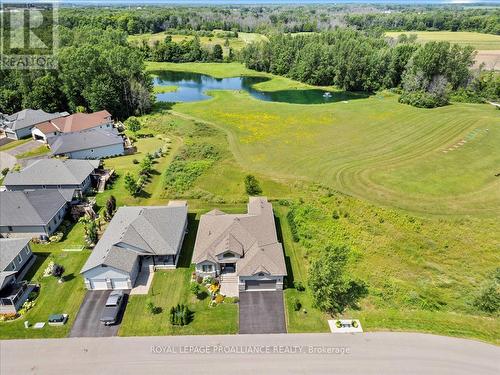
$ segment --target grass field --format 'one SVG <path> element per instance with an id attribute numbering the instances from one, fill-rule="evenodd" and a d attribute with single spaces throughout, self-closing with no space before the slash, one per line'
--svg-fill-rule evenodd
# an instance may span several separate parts
<path id="1" fill-rule="evenodd" d="M 0 147 L 0 151 L 6 151 L 10 149 L 14 148 L 30 141 L 31 139 L 29 138 L 27 139 L 25 139 L 12 141 L 1 146 Z"/>
<path id="2" fill-rule="evenodd" d="M 423 43 L 431 41 L 447 41 L 451 43 L 455 43 L 461 45 L 471 45 L 477 50 L 500 50 L 500 36 L 498 35 L 486 34 L 474 32 L 462 32 L 440 31 L 412 31 L 408 32 L 386 32 L 386 35 L 395 38 L 402 34 L 417 34 L 417 40 Z"/>
<path id="3" fill-rule="evenodd" d="M 161 32 L 159 33 L 151 34 L 151 33 L 131 35 L 127 38 L 129 42 L 135 44 L 140 44 L 143 40 L 148 42 L 149 45 L 153 45 L 157 41 L 163 41 L 167 35 L 171 36 L 173 41 L 178 43 L 187 40 L 191 40 L 195 37 L 191 35 L 172 34 L 165 32 Z M 238 51 L 251 42 L 268 39 L 263 34 L 239 32 L 237 38 L 228 38 L 230 48 L 234 50 Z M 223 30 L 214 30 L 214 37 L 204 37 L 206 36 L 199 37 L 201 45 L 210 50 L 217 44 L 222 45 L 224 56 L 228 56 L 229 50 L 225 44 L 226 38 L 216 36 L 218 32 L 223 34 Z"/>
<path id="4" fill-rule="evenodd" d="M 307 291 L 299 292 L 293 288 L 285 290 L 288 326 L 289 332 L 328 332 L 326 321 L 329 317 L 314 309 L 307 285 L 307 272 L 310 262 L 318 257 L 322 249 L 329 245 L 348 245 L 353 253 L 348 273 L 368 283 L 369 292 L 368 297 L 362 300 L 359 309 L 349 310 L 343 315 L 346 319 L 359 317 L 365 330 L 406 330 L 474 338 L 500 344 L 500 321 L 497 315 L 484 314 L 474 307 L 473 301 L 485 279 L 489 277 L 500 262 L 498 247 L 500 236 L 500 224 L 494 219 L 437 220 L 411 217 L 396 211 L 376 207 L 359 200 L 326 191 L 304 194 L 304 202 L 297 206 L 296 223 L 299 242 L 293 242 L 286 214 L 290 208 L 275 203 L 274 207 L 281 226 L 290 280 L 303 282 Z M 303 307 L 299 312 L 293 309 L 295 299 L 299 300 Z M 332 216 L 335 211 L 341 213 L 337 219 Z"/>
<path id="5" fill-rule="evenodd" d="M 243 168 L 276 179 L 303 180 L 320 182 L 346 193 L 386 206 L 395 207 L 422 214 L 451 215 L 498 215 L 500 211 L 500 178 L 495 176 L 499 172 L 500 154 L 498 147 L 500 140 L 500 116 L 492 105 L 455 104 L 435 109 L 420 109 L 398 103 L 396 95 L 384 92 L 371 97 L 321 105 L 302 105 L 265 102 L 254 99 L 244 92 L 219 91 L 211 93 L 213 99 L 199 103 L 181 103 L 173 105 L 173 110 L 210 123 L 225 131 L 236 160 Z M 156 64 L 153 68 L 180 69 L 208 73 L 213 70 L 215 77 L 252 73 L 237 64 Z M 282 78 L 277 78 L 257 85 L 262 90 L 293 90 L 304 85 Z"/>

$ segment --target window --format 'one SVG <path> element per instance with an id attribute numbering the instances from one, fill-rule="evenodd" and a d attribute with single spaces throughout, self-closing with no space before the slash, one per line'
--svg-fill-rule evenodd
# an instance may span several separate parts
<path id="1" fill-rule="evenodd" d="M 8 231 L 12 232 L 13 230 L 12 226 L 8 226 Z"/>
<path id="2" fill-rule="evenodd" d="M 11 265 L 11 269 L 13 270 L 17 269 L 16 268 L 14 261 Z"/>
<path id="3" fill-rule="evenodd" d="M 26 247 L 25 250 L 26 254 L 29 254 L 30 252 L 30 251 L 29 247 Z"/>
<path id="4" fill-rule="evenodd" d="M 19 262 L 22 262 L 22 258 L 21 254 L 18 254 L 17 258 Z"/>
<path id="5" fill-rule="evenodd" d="M 223 258 L 230 258 L 234 257 L 234 254 L 230 252 L 227 252 L 223 254 Z"/>
<path id="6" fill-rule="evenodd" d="M 211 265 L 203 265 L 202 267 L 202 271 L 205 272 L 212 272 L 213 268 L 213 266 Z"/>
<path id="7" fill-rule="evenodd" d="M 46 185 L 42 185 L 42 189 L 46 189 Z"/>

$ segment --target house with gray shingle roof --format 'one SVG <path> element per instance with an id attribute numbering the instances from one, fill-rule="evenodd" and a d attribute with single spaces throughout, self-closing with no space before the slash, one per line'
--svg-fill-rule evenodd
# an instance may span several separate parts
<path id="1" fill-rule="evenodd" d="M 22 306 L 28 297 L 29 293 L 32 289 L 28 284 L 22 281 L 23 277 L 33 264 L 35 260 L 34 256 L 29 245 L 30 238 L 8 239 L 4 239 L 0 238 L 0 313 L 16 313 Z"/>
<path id="2" fill-rule="evenodd" d="M 69 204 L 72 200 L 75 193 L 74 189 L 67 189 L 61 190 L 52 189 L 48 190 L 18 191 L 0 191 L 0 237 L 5 237 L 46 238 L 53 234 L 64 219 Z"/>
<path id="3" fill-rule="evenodd" d="M 6 176 L 3 182 L 7 190 L 13 191 L 24 190 L 53 189 L 74 189 L 80 192 L 85 192 L 92 186 L 92 175 L 94 170 L 98 168 L 100 164 L 100 160 L 83 160 L 71 159 L 67 160 L 53 159 L 41 159 L 33 162 L 23 169 L 19 171 L 10 171 Z"/>
<path id="4" fill-rule="evenodd" d="M 124 155 L 124 141 L 121 135 L 119 135 L 115 128 L 109 130 L 103 130 L 98 128 L 79 132 L 63 134 L 53 137 L 47 139 L 51 149 L 51 154 L 57 156 L 65 156 L 74 159 L 99 159 L 113 156 Z"/>
<path id="5" fill-rule="evenodd" d="M 85 281 L 86 288 L 90 290 L 123 289 L 131 289 L 134 284 L 143 263 L 152 263 L 152 268 L 175 268 L 177 264 L 187 226 L 187 202 L 171 202 L 166 206 L 140 206 L 120 207 L 109 224 L 101 239 L 99 240 L 81 271 Z"/>
<path id="6" fill-rule="evenodd" d="M 196 273 L 201 276 L 221 277 L 221 290 L 233 291 L 256 290 L 283 290 L 283 279 L 287 275 L 282 244 L 278 241 L 272 206 L 265 197 L 250 197 L 247 214 L 227 214 L 219 210 L 213 210 L 201 216 L 197 234 L 192 262 L 196 265 Z M 237 288 L 225 287 L 228 283 L 237 283 Z"/>
<path id="7" fill-rule="evenodd" d="M 64 117 L 70 114 L 66 112 L 47 113 L 42 110 L 25 109 L 23 110 L 11 115 L 6 115 L 0 116 L 0 127 L 4 130 L 7 137 L 13 139 L 19 139 L 31 136 L 32 129 L 37 125 L 44 122 L 58 118 Z"/>

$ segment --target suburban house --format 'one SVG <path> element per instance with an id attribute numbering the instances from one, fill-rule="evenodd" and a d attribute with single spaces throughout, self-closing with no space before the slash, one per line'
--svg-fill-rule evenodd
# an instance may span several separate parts
<path id="1" fill-rule="evenodd" d="M 52 159 L 41 159 L 33 162 L 20 171 L 11 171 L 5 177 L 3 183 L 7 190 L 13 191 L 22 190 L 47 189 L 74 189 L 82 193 L 87 191 L 92 185 L 92 175 L 96 169 L 100 167 L 100 160 L 84 160 L 70 159 L 66 160 Z"/>
<path id="2" fill-rule="evenodd" d="M 50 190 L 16 191 L 0 191 L 0 237 L 18 237 L 33 238 L 35 237 L 45 239 L 54 233 L 63 220 L 67 211 L 69 204 L 73 199 L 75 192 L 73 189 L 68 189 L 60 190 L 52 189 Z"/>
<path id="3" fill-rule="evenodd" d="M 0 239 L 0 314 L 11 314 L 16 313 L 27 299 L 34 286 L 22 280 L 35 261 L 35 257 L 33 254 L 29 245 L 30 238 L 20 238 L 18 239 Z"/>
<path id="4" fill-rule="evenodd" d="M 61 118 L 57 118 L 38 124 L 33 128 L 32 133 L 33 139 L 42 141 L 47 143 L 49 138 L 63 134 L 98 128 L 96 129 L 112 130 L 114 123 L 110 113 L 105 110 L 92 113 L 77 113 Z"/>
<path id="5" fill-rule="evenodd" d="M 193 262 L 196 266 L 196 273 L 200 276 L 220 277 L 221 285 L 221 291 L 227 295 L 237 295 L 239 291 L 252 290 L 282 290 L 284 278 L 287 274 L 282 244 L 278 242 L 272 206 L 265 197 L 250 197 L 247 214 L 228 214 L 216 209 L 201 216 L 194 249 Z"/>
<path id="6" fill-rule="evenodd" d="M 81 271 L 85 281 L 86 288 L 90 290 L 125 289 L 131 289 L 138 275 L 142 270 L 144 265 L 148 265 L 148 270 L 160 268 L 175 268 L 177 264 L 187 226 L 187 203 L 183 201 L 172 201 L 166 206 L 142 206 L 120 207 L 115 214 L 102 237 L 96 245 Z"/>
<path id="7" fill-rule="evenodd" d="M 12 115 L 4 115 L 0 114 L 0 128 L 4 130 L 7 138 L 14 139 L 19 139 L 31 136 L 33 127 L 39 124 L 52 120 L 64 117 L 70 115 L 66 112 L 47 113 L 42 110 L 25 109 Z"/>
<path id="8" fill-rule="evenodd" d="M 60 156 L 64 156 L 75 159 L 99 159 L 113 156 L 124 155 L 124 140 L 114 128 L 108 130 L 104 130 L 97 128 L 79 132 L 62 134 L 55 137 L 48 138 L 48 142 L 50 146 L 52 155 Z"/>

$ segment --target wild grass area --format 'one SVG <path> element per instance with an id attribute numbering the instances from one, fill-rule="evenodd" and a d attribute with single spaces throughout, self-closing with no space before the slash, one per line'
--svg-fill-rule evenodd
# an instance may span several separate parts
<path id="1" fill-rule="evenodd" d="M 242 167 L 276 179 L 320 181 L 338 190 L 381 205 L 399 208 L 420 214 L 447 215 L 476 215 L 491 216 L 500 214 L 500 178 L 495 175 L 499 173 L 500 153 L 497 146 L 500 141 L 500 117 L 495 107 L 484 104 L 454 104 L 434 109 L 420 109 L 398 103 L 396 94 L 382 92 L 369 97 L 318 105 L 301 105 L 260 101 L 243 92 L 227 91 L 210 92 L 214 99 L 199 102 L 173 104 L 173 110 L 216 126 L 227 134 L 231 150 Z M 238 64 L 155 64 L 149 68 L 174 69 L 210 73 L 218 77 L 252 73 Z M 286 79 L 269 76 L 272 80 L 256 85 L 259 89 L 273 91 L 308 87 Z"/>
<path id="2" fill-rule="evenodd" d="M 390 37 L 397 38 L 400 34 L 405 34 L 409 35 L 413 34 L 417 35 L 417 41 L 424 43 L 431 41 L 445 41 L 461 45 L 471 45 L 477 50 L 500 50 L 500 35 L 486 34 L 474 32 L 463 32 L 441 31 L 410 31 L 408 32 L 386 32 L 385 34 Z"/>
<path id="3" fill-rule="evenodd" d="M 34 283 L 40 284 L 40 292 L 38 297 L 35 301 L 35 306 L 23 316 L 13 321 L 0 322 L 0 339 L 27 338 L 41 338 L 66 337 L 69 333 L 86 291 L 80 271 L 91 251 L 83 250 L 81 252 L 67 251 L 62 250 L 83 245 L 84 230 L 82 224 L 76 224 L 69 228 L 68 233 L 61 242 L 46 244 L 31 244 L 32 249 L 37 258 L 35 263 L 27 274 L 26 279 Z M 67 313 L 69 317 L 67 324 L 63 326 L 50 326 L 46 324 L 42 329 L 24 328 L 24 321 L 28 321 L 32 325 L 38 322 L 47 322 L 49 315 Z M 62 265 L 65 269 L 63 283 L 59 283 L 56 277 L 51 276 L 43 277 L 43 273 L 50 261 Z"/>
<path id="4" fill-rule="evenodd" d="M 275 210 L 281 224 L 289 273 L 288 284 L 299 281 L 306 285 L 306 291 L 300 292 L 292 288 L 285 291 L 288 325 L 289 332 L 328 332 L 326 321 L 329 317 L 313 308 L 312 299 L 307 286 L 307 273 L 310 262 L 315 259 L 330 245 L 347 245 L 353 250 L 348 273 L 368 283 L 369 295 L 360 302 L 359 309 L 351 309 L 342 314 L 346 318 L 360 318 L 364 330 L 406 330 L 474 338 L 499 344 L 500 322 L 497 315 L 486 314 L 478 310 L 473 303 L 484 281 L 490 278 L 500 262 L 499 245 L 500 224 L 494 219 L 463 219 L 451 220 L 419 218 L 396 211 L 377 207 L 354 198 L 320 188 L 300 202 L 283 206 L 275 203 Z M 293 307 L 296 298 L 302 303 L 302 309 L 296 312 Z M 293 231 L 286 214 L 293 210 L 292 221 Z"/>

